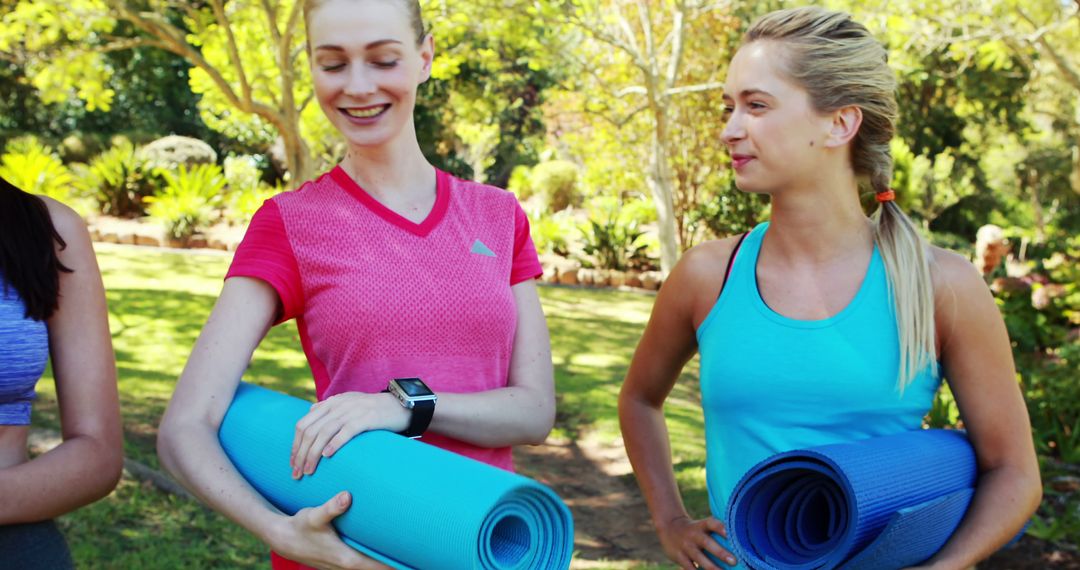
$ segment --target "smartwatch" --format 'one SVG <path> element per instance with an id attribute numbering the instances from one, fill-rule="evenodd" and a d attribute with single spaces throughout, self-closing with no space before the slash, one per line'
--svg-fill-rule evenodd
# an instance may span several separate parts
<path id="1" fill-rule="evenodd" d="M 397 378 L 390 381 L 385 391 L 394 395 L 405 408 L 412 410 L 412 414 L 407 429 L 401 434 L 411 438 L 419 438 L 427 429 L 432 419 L 437 397 L 420 378 Z"/>

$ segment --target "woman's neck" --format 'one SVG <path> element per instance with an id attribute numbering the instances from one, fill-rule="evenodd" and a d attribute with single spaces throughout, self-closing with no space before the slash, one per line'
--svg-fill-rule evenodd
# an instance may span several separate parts
<path id="1" fill-rule="evenodd" d="M 819 184 L 814 187 L 794 189 L 773 195 L 769 235 L 770 249 L 785 258 L 810 262 L 824 261 L 847 255 L 854 250 L 864 250 L 873 244 L 873 226 L 863 211 L 860 202 L 856 183 L 853 177 L 848 181 L 836 181 L 835 185 Z"/>
<path id="2" fill-rule="evenodd" d="M 423 155 L 414 136 L 399 139 L 377 147 L 368 147 L 350 146 L 340 166 L 361 187 L 379 201 L 389 205 L 423 199 L 434 195 L 435 187 L 435 170 Z"/>

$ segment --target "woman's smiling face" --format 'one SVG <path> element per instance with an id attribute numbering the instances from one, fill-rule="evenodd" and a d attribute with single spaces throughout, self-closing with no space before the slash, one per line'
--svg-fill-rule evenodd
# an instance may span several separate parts
<path id="1" fill-rule="evenodd" d="M 430 77 L 430 65 L 433 57 L 430 36 L 418 41 L 407 11 L 399 0 L 329 0 L 309 13 L 307 26 L 311 70 L 316 98 L 327 117 L 352 145 L 378 146 L 388 143 L 413 126 L 412 117 L 418 85 Z"/>

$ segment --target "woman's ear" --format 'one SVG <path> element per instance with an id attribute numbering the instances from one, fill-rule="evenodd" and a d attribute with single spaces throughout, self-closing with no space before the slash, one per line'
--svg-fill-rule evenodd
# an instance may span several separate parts
<path id="1" fill-rule="evenodd" d="M 825 142 L 825 147 L 836 147 L 843 146 L 849 143 L 857 134 L 862 121 L 862 113 L 861 108 L 854 106 L 847 106 L 833 112 L 831 128 Z"/>
<path id="2" fill-rule="evenodd" d="M 420 55 L 422 62 L 421 74 L 419 83 L 425 83 L 431 76 L 432 64 L 434 57 L 434 43 L 432 34 L 427 34 L 422 41 L 420 48 Z"/>

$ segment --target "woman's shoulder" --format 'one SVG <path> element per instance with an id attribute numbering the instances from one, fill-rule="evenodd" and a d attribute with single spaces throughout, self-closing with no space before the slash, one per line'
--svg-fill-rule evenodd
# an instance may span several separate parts
<path id="1" fill-rule="evenodd" d="M 512 198 L 516 199 L 516 196 L 510 191 L 490 184 L 464 179 L 447 172 L 443 171 L 442 175 L 445 176 L 452 191 L 463 191 L 481 197 L 489 197 Z"/>
<path id="2" fill-rule="evenodd" d="M 39 195 L 38 197 L 45 203 L 53 226 L 57 233 L 66 243 L 79 242 L 84 236 L 89 242 L 89 234 L 85 220 L 72 208 L 57 200 L 47 196 Z"/>
<path id="3" fill-rule="evenodd" d="M 936 296 L 957 289 L 964 290 L 972 288 L 985 289 L 986 285 L 974 264 L 969 260 L 955 251 L 936 246 L 929 246 L 927 250 L 934 292 Z"/>
<path id="4" fill-rule="evenodd" d="M 729 262 L 736 253 L 736 249 L 743 236 L 739 234 L 698 244 L 688 250 L 681 256 L 665 286 L 671 284 L 681 289 L 685 289 L 689 292 L 700 292 L 707 298 L 713 300 L 718 296 Z"/>
<path id="5" fill-rule="evenodd" d="M 967 322 L 972 319 L 996 314 L 998 310 L 988 287 L 978 270 L 972 262 L 956 252 L 931 245 L 928 249 L 933 289 L 935 318 L 939 334 L 945 334 L 954 329 L 957 324 Z"/>

